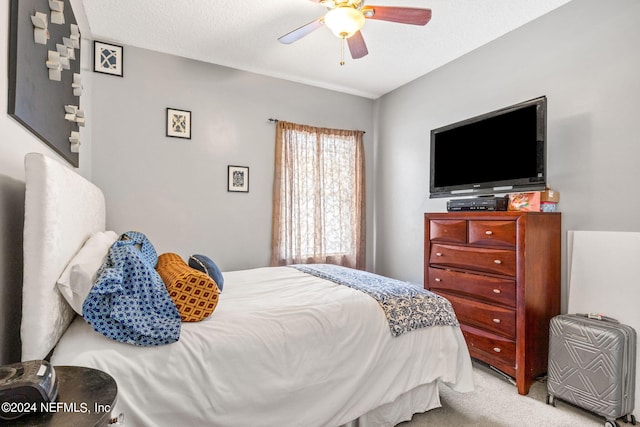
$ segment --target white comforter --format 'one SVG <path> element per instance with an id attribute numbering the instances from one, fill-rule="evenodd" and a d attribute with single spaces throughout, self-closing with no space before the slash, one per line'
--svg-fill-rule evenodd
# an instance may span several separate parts
<path id="1" fill-rule="evenodd" d="M 183 323 L 180 340 L 171 345 L 143 348 L 112 341 L 95 332 L 81 317 L 75 319 L 57 346 L 51 360 L 54 365 L 77 365 L 98 368 L 111 374 L 118 382 L 118 399 L 115 413 L 123 411 L 128 426 L 214 425 L 219 426 L 337 426 L 353 420 L 419 386 L 439 380 L 462 392 L 472 390 L 472 368 L 467 348 L 459 328 L 441 326 L 415 331 L 393 338 L 383 312 L 374 299 L 356 290 L 305 274 L 289 267 L 274 267 L 225 273 L 225 286 L 217 307 L 211 317 L 199 323 Z"/>

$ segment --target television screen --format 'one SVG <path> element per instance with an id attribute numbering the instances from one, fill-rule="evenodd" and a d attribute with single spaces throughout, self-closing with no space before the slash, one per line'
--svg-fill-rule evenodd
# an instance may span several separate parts
<path id="1" fill-rule="evenodd" d="M 542 190 L 546 185 L 546 97 L 541 97 L 436 129 L 431 132 L 430 197 L 446 197 L 459 195 L 488 194 L 523 191 Z"/>

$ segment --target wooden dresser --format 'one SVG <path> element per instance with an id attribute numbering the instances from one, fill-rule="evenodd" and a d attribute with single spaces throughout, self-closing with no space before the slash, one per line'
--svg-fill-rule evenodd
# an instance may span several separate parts
<path id="1" fill-rule="evenodd" d="M 527 394 L 533 380 L 547 371 L 547 363 L 550 319 L 560 313 L 561 291 L 561 213 L 471 211 L 473 212 L 425 213 L 424 287 L 445 297 L 453 304 L 472 357 L 487 363 L 514 378 L 519 394 Z"/>

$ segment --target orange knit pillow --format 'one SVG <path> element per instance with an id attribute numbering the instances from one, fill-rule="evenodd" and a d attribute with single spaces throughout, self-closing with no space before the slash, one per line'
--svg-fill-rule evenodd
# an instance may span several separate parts
<path id="1" fill-rule="evenodd" d="M 219 290 L 214 280 L 206 274 L 188 266 L 179 255 L 172 253 L 167 253 L 159 256 L 156 268 L 181 316 L 183 322 L 194 322 L 202 320 L 211 315 L 217 305 Z"/>

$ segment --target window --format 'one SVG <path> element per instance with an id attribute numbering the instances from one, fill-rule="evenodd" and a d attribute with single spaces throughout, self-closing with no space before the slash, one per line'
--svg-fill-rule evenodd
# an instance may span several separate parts
<path id="1" fill-rule="evenodd" d="M 363 132 L 318 128 L 279 121 L 277 125 L 276 143 L 272 243 L 272 254 L 271 265 L 285 265 L 295 263 L 330 263 L 363 269 L 365 265 L 365 192 Z"/>

